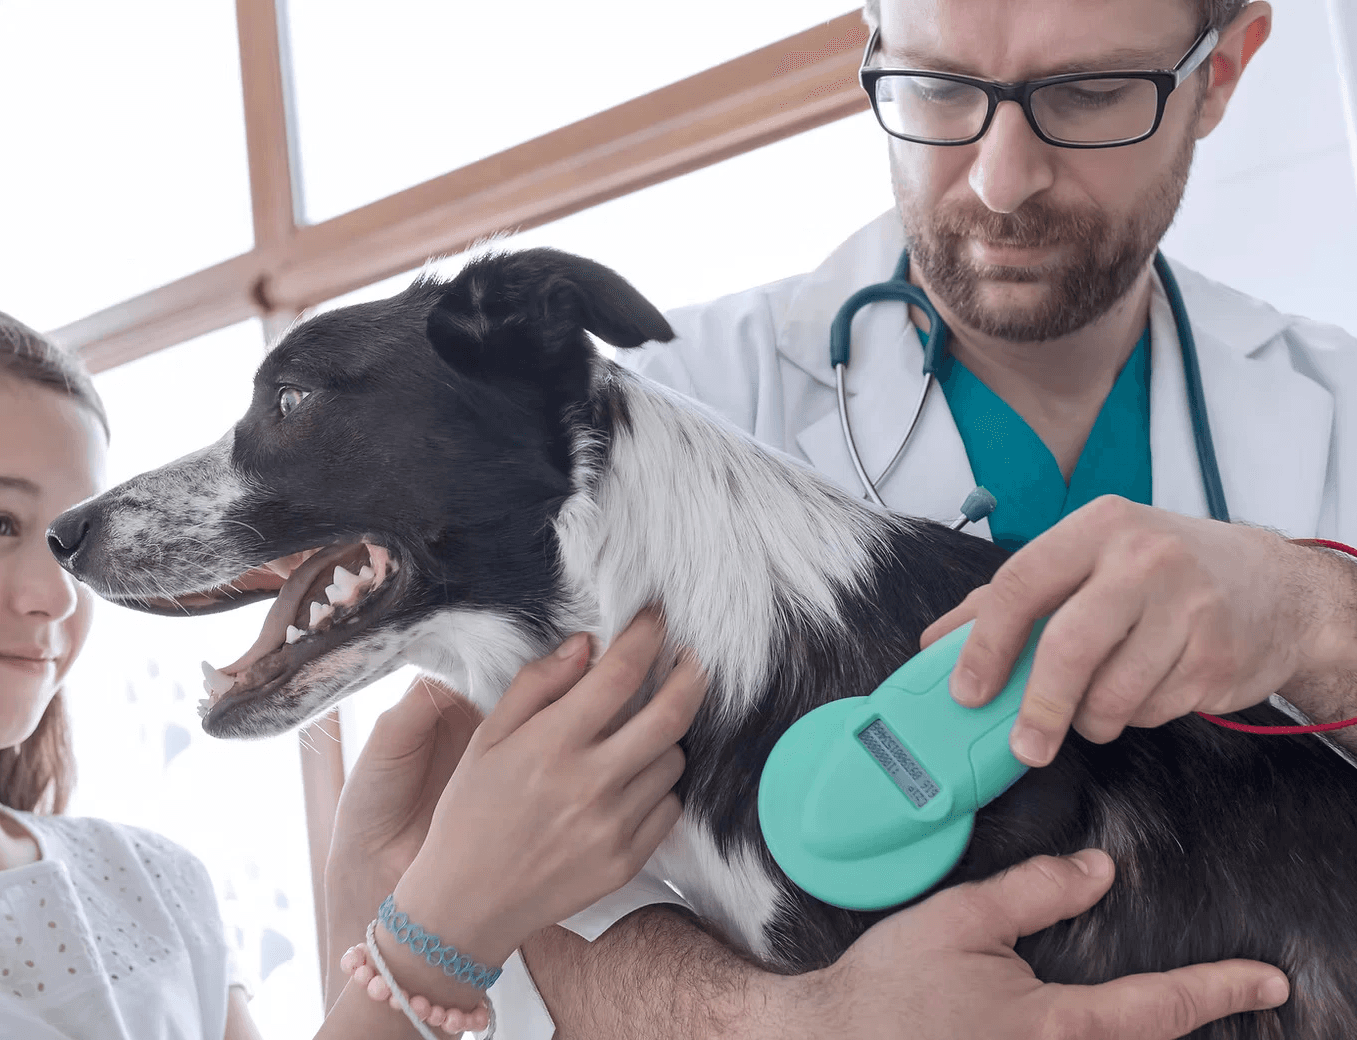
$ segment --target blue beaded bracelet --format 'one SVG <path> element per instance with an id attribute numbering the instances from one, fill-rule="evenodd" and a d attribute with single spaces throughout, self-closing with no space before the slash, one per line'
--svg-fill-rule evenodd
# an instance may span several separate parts
<path id="1" fill-rule="evenodd" d="M 407 914 L 395 911 L 394 892 L 384 900 L 378 911 L 378 919 L 400 944 L 408 945 L 414 953 L 422 956 L 430 965 L 441 968 L 445 975 L 482 990 L 488 989 L 500 977 L 502 969 L 484 966 L 461 954 L 451 945 L 443 945 L 439 936 L 427 932 L 420 926 L 411 922 Z"/>

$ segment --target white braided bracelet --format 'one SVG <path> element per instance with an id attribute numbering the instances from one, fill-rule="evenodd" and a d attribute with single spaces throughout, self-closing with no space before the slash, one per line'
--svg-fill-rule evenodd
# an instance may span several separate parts
<path id="1" fill-rule="evenodd" d="M 369 925 L 366 934 L 366 952 L 377 972 L 390 990 L 391 997 L 413 1025 L 423 1040 L 441 1040 L 434 1031 L 412 1007 L 408 994 L 397 984 L 376 943 L 376 926 L 378 922 L 374 919 Z M 483 995 L 489 1014 L 489 1023 L 484 1031 L 471 1033 L 477 1040 L 493 1040 L 496 1028 L 496 1016 L 493 1002 L 488 992 Z"/>

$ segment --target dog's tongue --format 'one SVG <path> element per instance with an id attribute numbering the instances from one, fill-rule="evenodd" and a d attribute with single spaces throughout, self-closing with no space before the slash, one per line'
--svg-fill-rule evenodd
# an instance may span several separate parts
<path id="1" fill-rule="evenodd" d="M 333 565 L 335 560 L 353 553 L 353 544 L 342 544 L 318 551 L 290 572 L 266 617 L 256 642 L 237 660 L 219 670 L 227 675 L 236 675 L 284 643 L 287 626 L 292 622 L 305 595 L 317 577 Z"/>

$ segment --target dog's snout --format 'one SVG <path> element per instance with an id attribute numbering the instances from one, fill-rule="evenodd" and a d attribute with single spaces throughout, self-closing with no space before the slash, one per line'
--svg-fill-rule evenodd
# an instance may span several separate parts
<path id="1" fill-rule="evenodd" d="M 77 552 L 86 539 L 92 527 L 91 519 L 85 510 L 78 508 L 67 511 L 59 516 L 48 529 L 47 540 L 51 552 L 62 565 L 69 568 Z"/>

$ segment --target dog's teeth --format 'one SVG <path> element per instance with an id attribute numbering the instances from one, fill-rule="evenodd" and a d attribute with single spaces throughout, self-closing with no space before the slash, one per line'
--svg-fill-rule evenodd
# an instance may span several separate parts
<path id="1" fill-rule="evenodd" d="M 375 573 L 372 567 L 368 565 L 364 565 L 358 572 L 358 578 L 363 581 L 370 581 L 375 577 Z"/>
<path id="2" fill-rule="evenodd" d="M 336 584 L 332 584 L 326 587 L 325 592 L 326 597 L 331 605 L 335 605 L 345 598 L 343 590 Z"/>
<path id="3" fill-rule="evenodd" d="M 309 627 L 314 629 L 321 621 L 330 617 L 333 613 L 333 607 L 327 604 L 323 606 L 318 602 L 312 602 L 310 609 L 310 614 Z"/>
<path id="4" fill-rule="evenodd" d="M 340 597 L 346 600 L 350 599 L 353 592 L 362 584 L 363 580 L 360 576 L 349 571 L 341 565 L 335 568 L 333 579 L 334 583 L 332 587 L 338 591 Z M 334 603 L 334 596 L 330 600 Z"/>
<path id="5" fill-rule="evenodd" d="M 288 625 L 286 631 L 286 642 L 289 644 L 294 644 L 300 640 L 303 634 L 302 630 L 292 625 Z"/>
<path id="6" fill-rule="evenodd" d="M 198 701 L 197 709 L 200 718 L 204 718 L 211 708 L 212 706 L 212 701 L 208 698 L 203 698 Z"/>
<path id="7" fill-rule="evenodd" d="M 216 669 L 204 660 L 202 664 L 206 690 L 214 698 L 219 697 L 231 688 L 236 682 L 236 678 Z"/>

